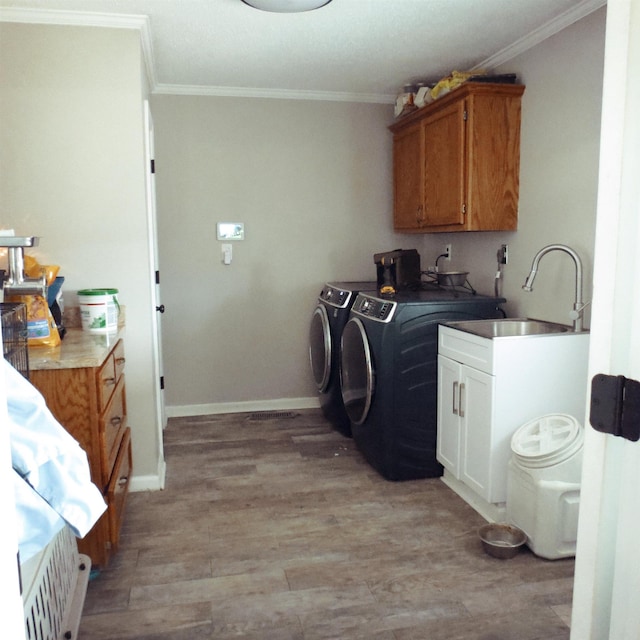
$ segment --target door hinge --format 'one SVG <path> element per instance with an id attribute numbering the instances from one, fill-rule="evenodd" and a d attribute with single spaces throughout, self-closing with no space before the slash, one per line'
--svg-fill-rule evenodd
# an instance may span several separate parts
<path id="1" fill-rule="evenodd" d="M 151 159 L 150 162 L 150 170 L 152 174 L 155 174 L 155 159 Z"/>
<path id="2" fill-rule="evenodd" d="M 160 284 L 160 274 L 159 270 L 156 270 L 155 273 L 155 284 L 158 285 Z"/>
<path id="3" fill-rule="evenodd" d="M 465 215 L 466 215 L 466 203 L 463 203 L 462 206 L 462 214 Z"/>
<path id="4" fill-rule="evenodd" d="M 164 376 L 160 376 L 160 390 L 164 390 L 165 386 L 164 385 Z"/>
<path id="5" fill-rule="evenodd" d="M 468 117 L 468 111 L 465 109 L 463 112 L 463 120 L 466 121 L 467 121 Z"/>
<path id="6" fill-rule="evenodd" d="M 592 379 L 590 413 L 589 420 L 594 429 L 603 433 L 619 436 L 635 442 L 640 439 L 640 382 L 620 376 L 598 374 Z"/>

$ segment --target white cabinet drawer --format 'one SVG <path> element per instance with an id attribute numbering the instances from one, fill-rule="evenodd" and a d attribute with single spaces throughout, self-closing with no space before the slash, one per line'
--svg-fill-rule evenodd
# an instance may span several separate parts
<path id="1" fill-rule="evenodd" d="M 458 362 L 464 363 L 471 367 L 490 374 L 494 374 L 494 353 L 492 340 L 441 325 L 438 331 L 438 353 Z"/>

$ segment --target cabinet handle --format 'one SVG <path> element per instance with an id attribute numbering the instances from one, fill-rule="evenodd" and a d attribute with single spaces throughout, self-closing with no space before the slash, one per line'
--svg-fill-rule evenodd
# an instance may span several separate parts
<path id="1" fill-rule="evenodd" d="M 120 425 L 121 423 L 122 425 L 122 417 L 118 416 L 116 416 L 110 419 L 110 424 L 115 427 Z"/>
<path id="2" fill-rule="evenodd" d="M 458 396 L 458 382 L 454 380 L 453 384 L 452 403 L 452 410 L 453 414 L 458 415 L 458 409 L 456 405 L 456 400 Z"/>
<path id="3" fill-rule="evenodd" d="M 119 365 L 124 365 L 125 361 L 125 357 L 119 357 L 117 358 L 116 359 L 116 363 Z"/>
<path id="4" fill-rule="evenodd" d="M 128 481 L 128 476 L 124 476 L 120 478 L 119 477 L 118 484 L 120 487 L 125 486 Z"/>
<path id="5" fill-rule="evenodd" d="M 463 410 L 465 400 L 464 397 L 465 385 L 463 382 L 460 386 L 459 407 L 459 413 L 460 417 L 464 417 L 465 415 L 464 408 Z"/>
<path id="6" fill-rule="evenodd" d="M 105 378 L 103 381 L 105 385 L 111 386 L 115 385 L 116 381 L 116 379 L 115 377 L 111 377 L 109 378 Z"/>

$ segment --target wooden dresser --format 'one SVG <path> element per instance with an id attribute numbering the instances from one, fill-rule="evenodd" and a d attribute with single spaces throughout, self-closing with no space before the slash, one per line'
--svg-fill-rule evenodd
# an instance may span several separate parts
<path id="1" fill-rule="evenodd" d="M 35 347 L 29 350 L 30 380 L 43 395 L 53 415 L 79 443 L 87 453 L 92 480 L 103 493 L 108 509 L 85 538 L 78 540 L 78 550 L 91 558 L 93 566 L 103 568 L 107 566 L 112 555 L 117 552 L 122 519 L 132 471 L 130 431 L 128 426 L 124 369 L 125 365 L 124 344 L 121 331 L 116 335 L 93 334 L 79 329 L 69 329 L 60 347 L 54 348 Z"/>

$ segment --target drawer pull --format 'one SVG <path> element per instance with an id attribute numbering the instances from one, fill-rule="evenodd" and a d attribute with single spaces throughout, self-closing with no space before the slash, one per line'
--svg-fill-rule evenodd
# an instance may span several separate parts
<path id="1" fill-rule="evenodd" d="M 111 386 L 115 385 L 116 381 L 116 379 L 115 377 L 111 377 L 109 378 L 105 378 L 103 381 L 105 385 Z"/>
<path id="2" fill-rule="evenodd" d="M 453 384 L 452 403 L 452 411 L 454 415 L 458 415 L 458 409 L 456 405 L 456 400 L 458 396 L 458 382 L 454 380 Z"/>
<path id="3" fill-rule="evenodd" d="M 118 481 L 118 486 L 121 487 L 127 484 L 128 480 L 129 480 L 128 476 L 122 476 L 124 477 L 120 477 Z"/>
<path id="4" fill-rule="evenodd" d="M 110 418 L 110 424 L 115 427 L 118 426 L 120 426 L 122 423 L 122 417 L 118 416 L 117 416 Z"/>
<path id="5" fill-rule="evenodd" d="M 119 357 L 117 358 L 116 359 L 116 363 L 119 365 L 124 365 L 125 363 L 125 357 Z"/>

